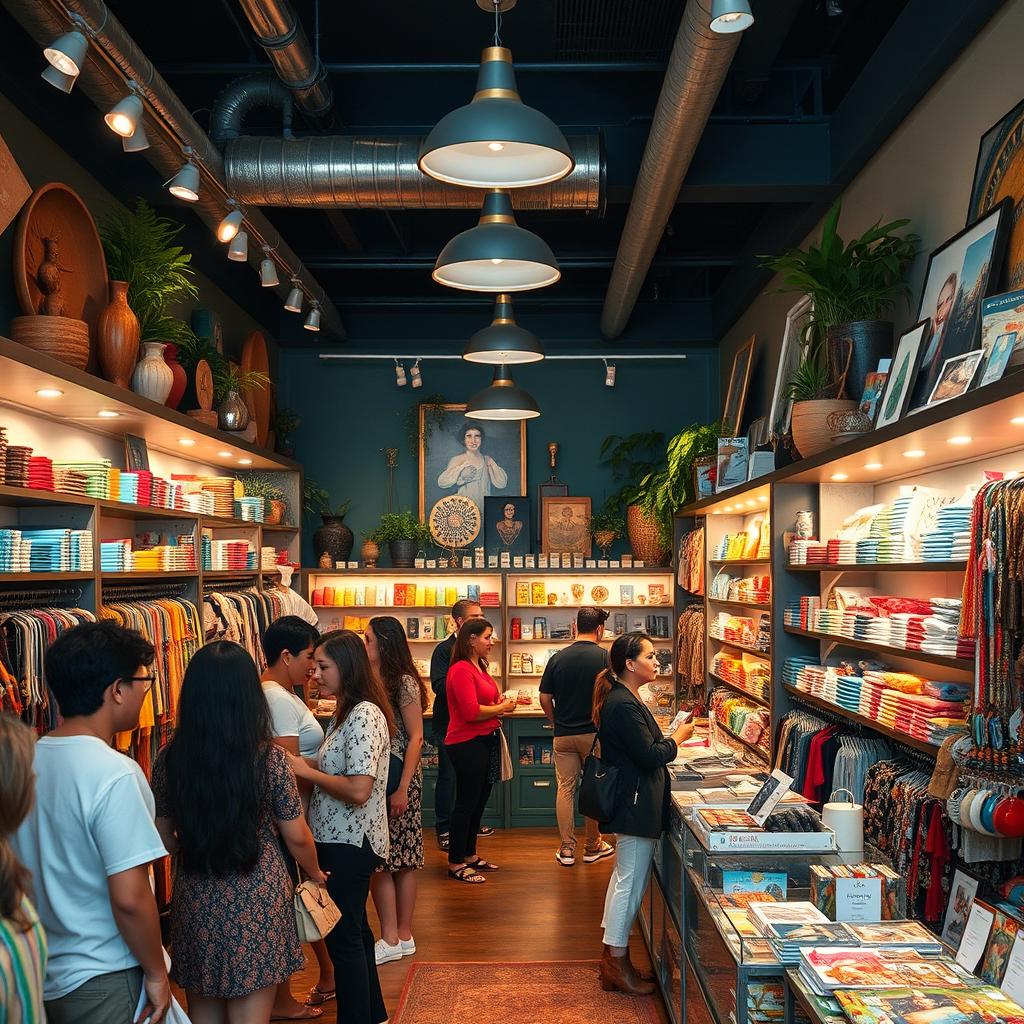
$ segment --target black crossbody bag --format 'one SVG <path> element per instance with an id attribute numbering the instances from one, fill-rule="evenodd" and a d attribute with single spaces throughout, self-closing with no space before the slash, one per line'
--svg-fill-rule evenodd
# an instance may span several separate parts
<path id="1" fill-rule="evenodd" d="M 595 754 L 599 736 L 595 735 L 591 749 L 584 762 L 578 801 L 579 811 L 583 816 L 602 822 L 610 821 L 614 814 L 617 790 L 618 768 L 605 762 Z"/>

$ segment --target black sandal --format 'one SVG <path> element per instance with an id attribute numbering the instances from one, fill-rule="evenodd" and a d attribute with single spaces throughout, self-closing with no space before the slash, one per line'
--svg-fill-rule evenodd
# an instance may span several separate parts
<path id="1" fill-rule="evenodd" d="M 454 870 L 448 869 L 448 875 L 450 879 L 455 880 L 469 884 L 482 884 L 487 880 L 469 864 L 464 864 L 461 868 Z"/>
<path id="2" fill-rule="evenodd" d="M 495 864 L 487 862 L 481 858 L 477 858 L 477 860 L 473 862 L 468 862 L 468 866 L 480 872 L 493 872 L 499 870 L 499 866 Z"/>

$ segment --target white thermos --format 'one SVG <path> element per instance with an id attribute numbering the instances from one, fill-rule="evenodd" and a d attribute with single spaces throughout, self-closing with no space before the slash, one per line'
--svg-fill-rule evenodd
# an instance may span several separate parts
<path id="1" fill-rule="evenodd" d="M 863 834 L 863 806 L 854 802 L 853 793 L 846 789 L 840 789 L 832 792 L 828 802 L 823 805 L 822 816 L 823 823 L 834 831 L 838 850 L 844 852 L 860 852 L 864 849 Z M 847 794 L 850 798 L 850 802 L 837 801 L 836 797 L 841 794 Z"/>

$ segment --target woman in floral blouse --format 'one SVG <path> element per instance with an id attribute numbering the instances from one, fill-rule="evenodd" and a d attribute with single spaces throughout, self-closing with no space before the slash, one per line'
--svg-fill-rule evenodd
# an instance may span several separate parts
<path id="1" fill-rule="evenodd" d="M 315 764 L 288 754 L 297 776 L 315 784 L 309 815 L 322 869 L 329 873 L 327 889 L 342 913 L 341 920 L 325 939 L 335 970 L 337 990 L 345 996 L 345 1017 L 347 1024 L 382 1024 L 388 1017 L 377 974 L 374 938 L 368 923 L 366 910 L 371 874 L 389 855 L 388 801 L 386 793 L 391 739 L 396 729 L 390 703 L 369 662 L 362 638 L 352 630 L 338 630 L 324 636 L 316 649 L 314 677 L 322 694 L 337 698 L 337 709 Z"/>

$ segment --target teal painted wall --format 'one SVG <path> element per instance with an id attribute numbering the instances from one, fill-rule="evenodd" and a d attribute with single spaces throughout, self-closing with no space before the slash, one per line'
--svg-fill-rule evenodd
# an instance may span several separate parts
<path id="1" fill-rule="evenodd" d="M 355 558 L 365 533 L 373 529 L 384 507 L 388 476 L 382 448 L 400 448 L 396 479 L 397 508 L 418 510 L 418 460 L 406 432 L 406 413 L 423 398 L 440 392 L 448 402 L 462 402 L 490 381 L 488 368 L 457 362 L 423 362 L 423 389 L 397 388 L 392 363 L 321 361 L 314 351 L 281 349 L 280 404 L 297 410 L 303 422 L 295 438 L 296 458 L 304 464 L 306 475 L 325 487 L 335 503 L 351 497 L 352 505 L 346 521 L 356 534 Z M 527 423 L 527 477 L 533 522 L 537 524 L 536 487 L 549 477 L 547 445 L 551 440 L 560 443 L 558 478 L 568 484 L 572 495 L 590 496 L 597 507 L 611 490 L 608 472 L 599 465 L 600 444 L 606 436 L 656 428 L 669 436 L 690 422 L 708 422 L 719 414 L 718 353 L 713 349 L 687 348 L 685 362 L 618 362 L 616 388 L 605 388 L 603 367 L 597 362 L 546 362 L 516 369 L 515 379 L 537 399 L 543 415 Z M 303 565 L 314 565 L 311 543 L 313 522 L 306 521 Z M 391 351 L 415 350 L 407 343 Z"/>

